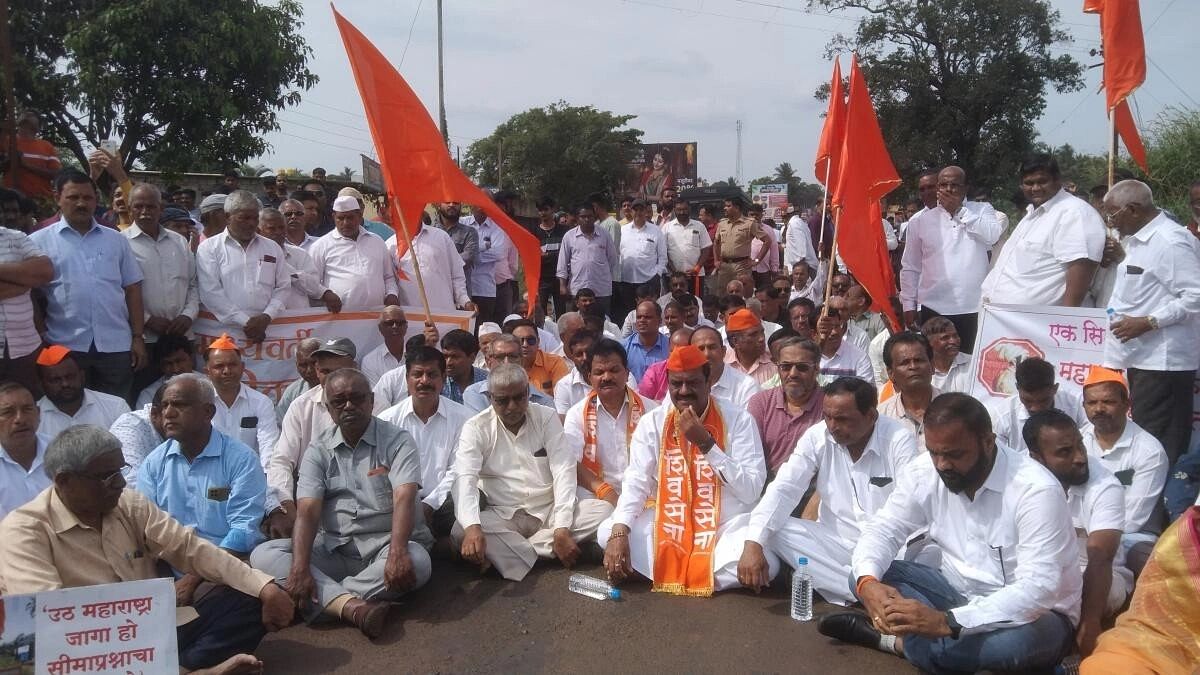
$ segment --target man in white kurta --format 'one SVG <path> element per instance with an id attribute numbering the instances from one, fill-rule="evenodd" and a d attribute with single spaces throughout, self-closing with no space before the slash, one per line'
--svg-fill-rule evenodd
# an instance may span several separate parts
<path id="1" fill-rule="evenodd" d="M 493 565 L 505 580 L 521 581 L 539 558 L 556 558 L 569 568 L 580 556 L 579 544 L 593 537 L 599 524 L 612 512 L 611 504 L 597 499 L 576 499 L 576 463 L 563 442 L 561 423 L 553 409 L 529 404 L 529 380 L 522 367 L 506 362 L 494 368 L 488 379 L 491 406 L 466 422 L 456 453 L 453 492 L 457 521 L 450 535 L 461 548 L 462 558 L 485 571 Z"/>
<path id="2" fill-rule="evenodd" d="M 823 406 L 825 421 L 813 426 L 803 435 L 750 516 L 749 530 L 739 566 L 740 582 L 748 587 L 759 588 L 768 585 L 767 566 L 772 556 L 776 556 L 785 564 L 794 568 L 799 557 L 806 556 L 814 587 L 828 602 L 845 605 L 855 601 L 848 584 L 852 552 L 866 522 L 885 505 L 903 468 L 918 454 L 916 438 L 905 423 L 876 412 L 874 385 L 857 378 L 843 377 L 824 388 Z M 820 501 L 817 521 L 790 517 L 815 478 Z"/>
<path id="3" fill-rule="evenodd" d="M 672 400 L 642 416 L 631 442 L 629 464 L 624 473 L 620 497 L 611 518 L 602 525 L 597 537 L 605 545 L 605 567 L 611 582 L 620 582 L 634 571 L 654 582 L 656 589 L 699 596 L 739 586 L 736 569 L 748 531 L 749 516 L 762 491 L 767 472 L 761 441 L 755 423 L 746 410 L 710 395 L 708 359 L 694 344 L 677 347 L 668 360 L 668 386 Z M 687 567 L 708 564 L 711 573 L 704 580 L 688 575 L 697 585 L 677 586 L 674 580 L 656 573 L 655 558 L 662 554 L 662 547 L 681 548 L 690 552 Z M 667 484 L 660 485 L 660 464 L 668 443 L 663 443 L 668 421 L 673 421 L 689 460 L 681 464 L 694 467 L 685 479 L 669 478 Z M 696 475 L 712 480 L 717 486 L 716 495 L 706 496 L 699 490 L 683 490 L 685 514 L 672 514 L 665 508 L 668 495 L 680 496 L 677 479 L 697 483 Z M 686 521 L 696 536 L 690 541 L 655 534 L 660 529 L 668 533 L 679 532 L 675 521 Z M 718 418 L 725 433 L 714 436 L 713 418 Z M 646 508 L 646 499 L 656 499 L 656 508 Z M 698 499 L 689 504 L 685 502 L 693 492 Z M 699 500 L 715 502 L 700 509 Z"/>
<path id="4" fill-rule="evenodd" d="M 1075 419 L 1079 427 L 1085 426 L 1087 422 L 1079 395 L 1055 382 L 1055 368 L 1043 359 L 1029 358 L 1018 364 L 1015 374 L 1017 394 L 988 405 L 997 442 L 1021 452 L 1029 450 L 1022 435 L 1025 423 L 1033 413 L 1053 408 L 1063 411 Z"/>
<path id="5" fill-rule="evenodd" d="M 382 305 L 399 305 L 399 294 L 393 261 L 384 241 L 362 227 L 363 220 L 361 207 L 353 196 L 338 197 L 334 204 L 335 229 L 318 239 L 308 251 L 321 276 L 321 282 L 341 299 L 342 309 L 349 310 L 373 308 Z"/>
<path id="6" fill-rule="evenodd" d="M 412 238 L 412 249 L 408 250 L 406 244 L 394 235 L 387 240 L 387 246 L 402 277 L 399 281 L 399 286 L 405 305 L 420 306 L 421 300 L 412 258 L 415 251 L 430 308 L 433 312 L 461 309 L 473 310 L 474 306 L 467 292 L 463 258 L 455 246 L 454 240 L 442 228 L 420 225 Z M 398 252 L 403 247 L 404 253 Z"/>

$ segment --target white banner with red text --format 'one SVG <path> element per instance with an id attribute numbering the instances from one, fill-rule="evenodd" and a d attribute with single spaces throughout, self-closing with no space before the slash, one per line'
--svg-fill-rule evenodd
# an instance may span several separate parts
<path id="1" fill-rule="evenodd" d="M 324 341 L 333 338 L 348 338 L 355 344 L 359 363 L 367 353 L 384 343 L 379 324 L 381 307 L 377 310 L 346 311 L 334 314 L 316 309 L 287 311 L 274 318 L 266 330 L 266 338 L 260 343 L 250 343 L 239 326 L 221 324 L 212 314 L 203 311 L 193 325 L 198 351 L 202 354 L 209 344 L 226 332 L 242 349 L 246 368 L 245 383 L 277 402 L 285 388 L 299 376 L 294 365 L 298 344 L 309 337 Z M 473 331 L 474 313 L 457 311 L 434 312 L 432 319 L 441 336 L 456 328 Z M 423 309 L 406 305 L 403 309 L 408 320 L 407 338 L 422 333 L 426 319 Z"/>

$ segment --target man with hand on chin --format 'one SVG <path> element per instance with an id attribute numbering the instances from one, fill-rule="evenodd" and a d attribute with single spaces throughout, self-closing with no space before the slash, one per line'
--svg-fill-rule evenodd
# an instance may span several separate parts
<path id="1" fill-rule="evenodd" d="M 925 672 L 1025 671 L 1052 668 L 1073 648 L 1080 607 L 1082 581 L 1070 511 L 1059 481 L 1034 459 L 997 444 L 985 406 L 963 393 L 942 394 L 929 405 L 924 418 L 927 454 L 907 466 L 886 505 L 866 524 L 852 556 L 851 584 L 868 613 L 844 612 L 822 616 L 817 629 L 826 636 L 900 655 Z M 926 527 L 928 539 L 942 550 L 939 568 L 895 559 L 902 546 Z"/>

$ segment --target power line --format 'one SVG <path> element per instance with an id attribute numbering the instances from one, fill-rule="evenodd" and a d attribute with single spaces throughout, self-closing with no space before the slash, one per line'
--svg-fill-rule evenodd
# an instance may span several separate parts
<path id="1" fill-rule="evenodd" d="M 328 135 L 335 136 L 349 140 L 360 142 L 366 139 L 359 137 L 342 134 L 325 129 L 308 125 L 289 119 L 283 118 L 283 121 L 289 125 L 296 126 L 314 131 L 320 132 Z"/>
<path id="2" fill-rule="evenodd" d="M 1146 58 L 1147 62 L 1151 64 L 1195 106 L 1200 107 L 1200 103 L 1194 98 L 1182 87 L 1164 70 L 1154 61 L 1147 56 Z"/>
<path id="3" fill-rule="evenodd" d="M 413 32 L 423 1 L 424 0 L 419 0 L 412 20 L 409 27 L 407 39 L 400 59 L 396 67 L 398 69 L 403 63 L 405 59 L 409 46 L 411 43 Z"/>
<path id="4" fill-rule="evenodd" d="M 1167 12 L 1171 7 L 1171 6 L 1175 4 L 1176 0 L 1171 0 L 1168 3 L 1158 15 L 1145 30 L 1147 34 L 1159 21 Z"/>
<path id="5" fill-rule="evenodd" d="M 312 119 L 341 127 L 347 128 L 369 133 L 369 130 L 364 127 L 354 125 L 342 122 L 338 122 L 306 113 L 294 108 L 289 108 L 281 112 L 294 113 Z"/>
<path id="6" fill-rule="evenodd" d="M 371 154 L 359 149 L 350 147 L 321 141 L 281 131 L 277 131 L 278 134 L 292 138 L 322 145 L 346 150 L 361 154 Z"/>
<path id="7" fill-rule="evenodd" d="M 363 118 L 363 113 L 361 112 L 348 111 L 343 109 L 313 101 L 308 101 L 309 104 L 314 105 L 361 119 Z"/>
<path id="8" fill-rule="evenodd" d="M 759 0 L 735 0 L 735 2 L 781 10 L 790 11 L 815 16 L 820 16 L 847 21 L 856 21 L 855 18 L 842 16 L 829 12 L 818 12 L 802 8 L 785 6 L 785 5 L 766 2 Z"/>
<path id="9" fill-rule="evenodd" d="M 754 23 L 769 27 L 774 26 L 794 28 L 819 32 L 836 35 L 837 31 L 809 26 L 769 21 L 747 17 L 711 12 L 702 10 L 677 7 L 639 0 L 621 0 L 626 3 L 653 7 L 690 15 L 702 15 L 720 18 Z"/>

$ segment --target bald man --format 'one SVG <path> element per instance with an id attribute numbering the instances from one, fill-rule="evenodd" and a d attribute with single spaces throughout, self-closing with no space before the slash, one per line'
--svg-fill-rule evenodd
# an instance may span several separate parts
<path id="1" fill-rule="evenodd" d="M 1200 362 L 1200 242 L 1156 206 L 1150 188 L 1140 181 L 1128 180 L 1119 182 L 1106 194 L 1101 209 L 1108 223 L 1121 233 L 1124 258 L 1117 268 L 1117 275 L 1110 302 L 1112 322 L 1105 341 L 1104 366 L 1125 370 L 1129 385 L 1133 420 L 1161 442 L 1172 464 L 1190 446 L 1192 414 L 1192 382 Z"/>
<path id="2" fill-rule="evenodd" d="M 913 330 L 933 316 L 944 316 L 954 324 L 962 342 L 960 350 L 965 353 L 973 353 L 976 334 L 981 285 L 988 269 L 988 254 L 1002 233 L 1002 226 L 994 208 L 989 203 L 965 201 L 967 179 L 964 169 L 949 165 L 937 174 L 937 204 L 920 212 L 909 221 L 906 230 L 906 244 L 901 262 L 900 297 L 906 326 Z"/>

